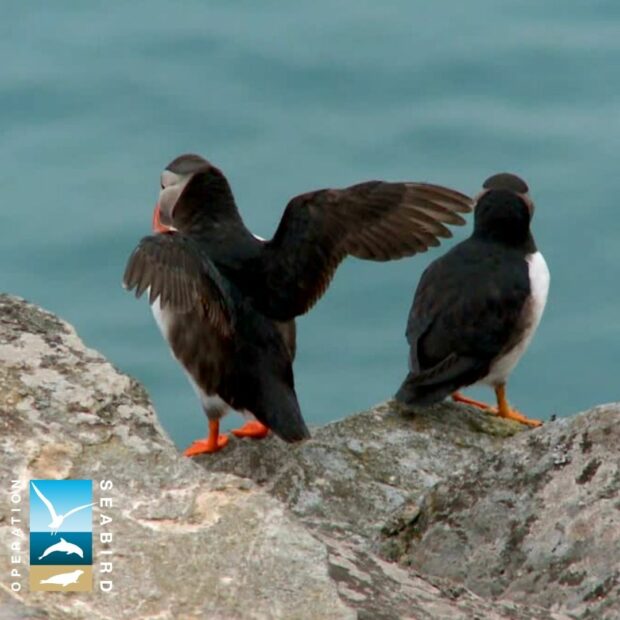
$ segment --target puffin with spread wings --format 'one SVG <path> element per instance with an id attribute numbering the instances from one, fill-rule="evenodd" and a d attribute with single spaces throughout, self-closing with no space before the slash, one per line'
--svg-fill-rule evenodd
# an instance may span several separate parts
<path id="1" fill-rule="evenodd" d="M 225 175 L 202 157 L 188 153 L 175 158 L 162 173 L 160 195 L 153 216 L 153 234 L 142 239 L 128 260 L 123 283 L 139 297 L 147 290 L 153 314 L 174 355 L 187 374 L 208 419 L 209 437 L 195 442 L 184 452 L 188 456 L 214 452 L 225 446 L 229 438 L 219 432 L 219 420 L 232 408 L 251 419 L 233 434 L 237 436 L 260 438 L 272 431 L 285 441 L 296 442 L 311 436 L 301 414 L 295 390 L 292 364 L 295 354 L 295 317 L 306 313 L 325 292 L 340 262 L 348 256 L 383 262 L 423 252 L 451 235 L 447 225 L 464 225 L 462 214 L 472 211 L 472 199 L 451 189 L 425 183 L 370 181 L 342 189 L 322 189 L 297 196 L 289 202 L 273 238 L 267 242 L 253 235 L 244 225 Z"/>

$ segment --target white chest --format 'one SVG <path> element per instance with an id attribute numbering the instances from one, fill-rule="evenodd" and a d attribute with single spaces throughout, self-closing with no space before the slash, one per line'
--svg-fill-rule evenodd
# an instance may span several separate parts
<path id="1" fill-rule="evenodd" d="M 168 340 L 169 330 L 172 319 L 171 311 L 167 310 L 162 310 L 160 303 L 159 296 L 151 305 L 151 310 L 153 314 L 155 320 L 164 338 L 164 339 Z"/>
<path id="2" fill-rule="evenodd" d="M 542 317 L 547 300 L 550 281 L 550 273 L 544 257 L 540 252 L 536 252 L 528 257 L 530 283 L 533 305 L 533 316 L 535 323 L 533 330 L 536 329 Z"/>
<path id="3" fill-rule="evenodd" d="M 539 251 L 527 257 L 531 294 L 530 303 L 526 304 L 524 311 L 528 314 L 523 317 L 525 324 L 525 328 L 521 338 L 517 344 L 505 354 L 494 362 L 487 377 L 481 382 L 491 385 L 496 385 L 505 381 L 527 349 L 540 322 L 546 304 L 550 281 L 550 274 L 545 259 Z"/>

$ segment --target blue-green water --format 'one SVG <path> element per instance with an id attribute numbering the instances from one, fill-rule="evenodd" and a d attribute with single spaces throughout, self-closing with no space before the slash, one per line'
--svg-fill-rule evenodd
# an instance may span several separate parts
<path id="1" fill-rule="evenodd" d="M 552 284 L 547 311 L 530 351 L 514 374 L 508 392 L 515 404 L 531 416 L 567 415 L 596 403 L 618 399 L 620 287 L 618 283 L 620 223 L 620 5 L 616 2 L 436 2 L 316 1 L 311 3 L 255 2 L 54 2 L 6 3 L 0 27 L 0 162 L 2 235 L 0 289 L 19 294 L 58 313 L 74 324 L 85 341 L 147 385 L 166 429 L 180 445 L 204 433 L 205 422 L 191 389 L 162 342 L 145 302 L 137 302 L 119 285 L 126 258 L 138 238 L 148 232 L 161 168 L 178 153 L 196 150 L 221 167 L 229 178 L 246 221 L 255 233 L 269 238 L 289 197 L 315 187 L 345 185 L 371 178 L 426 180 L 447 184 L 473 194 L 490 173 L 508 169 L 526 177 L 537 203 L 535 235 L 552 271 Z M 340 269 L 328 294 L 299 325 L 299 356 L 294 368 L 302 407 L 309 424 L 321 424 L 384 399 L 396 389 L 406 369 L 405 321 L 418 275 L 439 250 L 409 260 L 379 265 L 350 260 Z M 460 228 L 457 241 L 469 233 Z"/>

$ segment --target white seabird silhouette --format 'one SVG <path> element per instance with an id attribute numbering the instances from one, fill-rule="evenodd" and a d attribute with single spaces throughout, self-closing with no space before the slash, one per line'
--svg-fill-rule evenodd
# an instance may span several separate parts
<path id="1" fill-rule="evenodd" d="M 52 521 L 46 526 L 51 529 L 51 535 L 57 534 L 65 519 L 71 515 L 83 509 L 93 506 L 94 502 L 74 508 L 62 515 L 58 515 L 52 503 L 41 492 L 31 480 L 32 486 L 38 496 L 48 509 L 48 510 L 52 519 Z"/>

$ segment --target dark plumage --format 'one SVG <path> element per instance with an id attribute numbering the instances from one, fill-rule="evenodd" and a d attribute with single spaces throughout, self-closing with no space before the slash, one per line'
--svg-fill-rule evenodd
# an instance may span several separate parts
<path id="1" fill-rule="evenodd" d="M 412 255 L 439 244 L 438 238 L 452 235 L 446 225 L 465 223 L 460 214 L 471 210 L 471 199 L 455 191 L 425 183 L 392 183 L 372 181 L 341 190 L 327 189 L 304 194 L 290 200 L 272 241 L 259 240 L 247 230 L 237 210 L 230 188 L 222 172 L 197 155 L 184 155 L 172 161 L 162 175 L 162 188 L 154 216 L 156 235 L 144 238 L 130 257 L 123 284 L 139 296 L 149 288 L 149 297 L 156 319 L 175 356 L 187 372 L 210 421 L 210 438 L 191 447 L 189 454 L 216 450 L 223 442 L 216 423 L 229 407 L 252 415 L 286 441 L 297 441 L 309 436 L 295 395 L 292 365 L 295 353 L 295 317 L 308 311 L 324 293 L 339 263 L 348 255 L 371 260 L 387 260 Z M 254 427 L 243 434 L 260 435 L 263 431 Z"/>
<path id="2" fill-rule="evenodd" d="M 509 374 L 525 350 L 540 320 L 547 296 L 549 276 L 544 260 L 538 251 L 530 231 L 530 223 L 533 207 L 525 181 L 505 173 L 488 179 L 476 203 L 474 230 L 471 236 L 431 264 L 424 273 L 417 288 L 409 317 L 406 334 L 410 347 L 410 372 L 396 395 L 397 399 L 408 404 L 427 405 L 440 401 L 460 388 L 479 382 L 484 382 L 503 392 Z"/>

